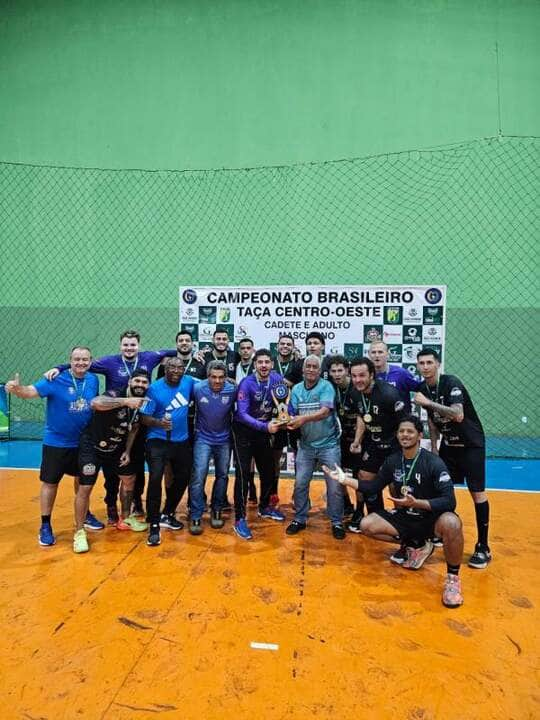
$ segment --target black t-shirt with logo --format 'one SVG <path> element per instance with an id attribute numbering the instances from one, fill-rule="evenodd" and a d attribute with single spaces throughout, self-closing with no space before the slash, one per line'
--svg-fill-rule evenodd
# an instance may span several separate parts
<path id="1" fill-rule="evenodd" d="M 395 387 L 383 381 L 375 380 L 371 393 L 367 395 L 353 388 L 351 392 L 351 397 L 356 407 L 356 411 L 364 420 L 366 427 L 363 443 L 371 442 L 381 448 L 387 448 L 397 444 L 396 433 L 399 422 L 406 415 L 404 403 Z M 369 421 L 364 419 L 366 415 L 370 416 Z"/>
<path id="2" fill-rule="evenodd" d="M 125 448 L 129 432 L 134 423 L 138 423 L 138 411 L 124 406 L 106 411 L 100 411 L 94 410 L 91 421 L 86 431 L 91 438 L 95 449 L 103 453 L 110 454 L 123 452 Z M 113 397 L 118 397 L 117 393 L 104 393 Z"/>
<path id="3" fill-rule="evenodd" d="M 455 376 L 443 374 L 439 376 L 437 385 L 429 387 L 425 381 L 419 386 L 419 391 L 434 402 L 449 407 L 454 404 L 461 404 L 463 408 L 464 418 L 462 422 L 457 422 L 442 416 L 435 410 L 429 408 L 427 412 L 429 417 L 441 433 L 444 443 L 450 447 L 484 448 L 485 438 L 483 428 L 468 392 L 461 381 Z"/>
<path id="4" fill-rule="evenodd" d="M 453 485 L 447 467 L 439 457 L 424 449 L 420 449 L 417 459 L 405 459 L 402 452 L 393 453 L 385 460 L 374 481 L 359 481 L 359 492 L 376 493 L 391 484 L 393 497 L 401 497 L 401 492 L 405 479 L 412 495 L 417 499 L 429 500 L 432 511 L 427 511 L 416 508 L 400 508 L 397 512 L 405 512 L 407 516 L 418 517 L 428 517 L 431 513 L 437 516 L 447 511 L 453 511 L 456 506 L 456 502 Z"/>
<path id="5" fill-rule="evenodd" d="M 227 377 L 236 382 L 236 368 L 240 360 L 240 354 L 233 350 L 227 350 L 225 358 L 215 357 L 213 351 L 204 352 L 204 362 L 205 372 L 204 377 L 206 377 L 206 369 L 209 363 L 214 360 L 218 360 L 224 362 L 227 367 Z"/>
<path id="6" fill-rule="evenodd" d="M 336 414 L 340 423 L 342 431 L 341 440 L 349 445 L 353 442 L 355 436 L 357 419 L 358 415 L 357 402 L 352 396 L 353 387 L 351 382 L 349 381 L 347 388 L 342 388 L 332 382 L 336 395 Z"/>

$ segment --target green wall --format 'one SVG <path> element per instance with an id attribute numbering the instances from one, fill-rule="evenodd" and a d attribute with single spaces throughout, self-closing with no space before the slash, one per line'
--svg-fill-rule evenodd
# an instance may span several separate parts
<path id="1" fill-rule="evenodd" d="M 538 329 L 538 231 L 533 219 L 538 197 L 538 148 L 539 124 L 539 71 L 540 3 L 516 1 L 271 1 L 68 2 L 16 0 L 2 3 L 0 35 L 0 229 L 3 251 L 0 275 L 4 304 L 0 378 L 19 368 L 28 381 L 67 352 L 74 342 L 88 342 L 96 354 L 115 351 L 121 328 L 139 326 L 146 347 L 170 345 L 177 326 L 177 289 L 180 284 L 393 283 L 446 283 L 448 287 L 447 365 L 470 385 L 491 435 L 538 435 L 538 412 L 532 396 L 522 401 L 509 389 L 504 412 L 493 380 L 507 374 L 507 355 L 518 341 L 521 349 L 520 385 L 533 386 Z M 40 405 L 15 403 L 14 412 L 23 419 L 42 417 Z M 218 168 L 258 168 L 223 172 Z"/>

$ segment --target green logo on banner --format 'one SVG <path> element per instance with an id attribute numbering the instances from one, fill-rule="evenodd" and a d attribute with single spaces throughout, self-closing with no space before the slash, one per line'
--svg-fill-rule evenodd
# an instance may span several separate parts
<path id="1" fill-rule="evenodd" d="M 426 325 L 441 325 L 443 321 L 443 308 L 439 306 L 435 307 L 425 306 L 423 308 L 423 323 Z"/>
<path id="2" fill-rule="evenodd" d="M 360 343 L 344 343 L 344 356 L 349 359 L 357 357 L 362 357 L 363 353 L 363 345 Z"/>
<path id="3" fill-rule="evenodd" d="M 401 324 L 402 322 L 403 311 L 402 307 L 398 306 L 384 306 L 384 324 Z"/>

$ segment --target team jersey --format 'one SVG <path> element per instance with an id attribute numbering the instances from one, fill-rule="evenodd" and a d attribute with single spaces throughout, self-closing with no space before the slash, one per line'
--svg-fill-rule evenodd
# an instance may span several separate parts
<path id="1" fill-rule="evenodd" d="M 196 409 L 195 430 L 195 437 L 211 444 L 221 444 L 229 441 L 232 418 L 232 412 L 236 398 L 237 391 L 235 385 L 226 381 L 223 389 L 218 393 L 212 391 L 207 380 L 197 384 L 194 389 L 193 394 Z"/>
<path id="2" fill-rule="evenodd" d="M 118 393 L 126 389 L 130 378 L 135 370 L 145 370 L 150 375 L 155 367 L 159 364 L 164 357 L 175 357 L 177 353 L 176 349 L 172 350 L 163 350 L 155 351 L 140 351 L 135 359 L 131 361 L 127 361 L 121 354 L 105 356 L 91 362 L 90 371 L 101 374 L 105 376 L 105 390 Z M 58 365 L 58 369 L 63 370 L 70 366 L 64 365 Z"/>
<path id="3" fill-rule="evenodd" d="M 290 382 L 294 385 L 303 382 L 303 365 L 305 358 L 293 361 L 292 361 L 285 376 L 286 380 Z M 320 377 L 328 381 L 330 364 L 332 357 L 327 355 L 321 358 L 321 366 Z"/>
<path id="4" fill-rule="evenodd" d="M 417 508 L 398 508 L 398 512 L 404 512 L 409 516 L 426 518 L 432 514 L 437 516 L 447 511 L 454 511 L 456 502 L 453 485 L 447 467 L 440 458 L 424 449 L 420 449 L 417 457 L 409 460 L 404 458 L 402 452 L 397 452 L 390 455 L 384 462 L 373 481 L 358 481 L 358 491 L 373 494 L 390 485 L 393 497 L 402 497 L 401 489 L 405 484 L 410 488 L 409 492 L 417 499 L 422 499 L 430 501 L 431 511 L 422 510 Z"/>
<path id="5" fill-rule="evenodd" d="M 128 435 L 132 427 L 137 426 L 140 422 L 138 410 L 134 410 L 124 406 L 105 411 L 101 411 L 95 410 L 92 415 L 91 422 L 84 432 L 89 434 L 94 448 L 103 453 L 110 454 L 117 452 L 123 452 L 125 449 Z M 126 396 L 124 391 L 121 396 Z M 115 392 L 113 396 L 117 396 Z"/>
<path id="6" fill-rule="evenodd" d="M 300 429 L 300 443 L 301 447 L 321 449 L 335 446 L 339 442 L 340 434 L 340 428 L 336 418 L 335 409 L 335 392 L 331 382 L 320 378 L 313 387 L 307 388 L 304 382 L 298 384 L 293 387 L 290 400 L 290 410 L 293 415 L 311 415 L 316 413 L 324 407 L 330 408 L 332 412 L 326 418 L 312 422 L 306 422 Z"/>
<path id="7" fill-rule="evenodd" d="M 149 400 L 139 412 L 143 415 L 148 415 L 162 420 L 166 413 L 171 414 L 172 426 L 169 438 L 165 428 L 150 426 L 147 431 L 147 440 L 155 439 L 170 440 L 174 442 L 182 442 L 188 439 L 188 407 L 193 394 L 193 389 L 197 381 L 193 377 L 184 375 L 177 385 L 169 385 L 164 378 L 151 383 L 146 396 Z"/>
<path id="8" fill-rule="evenodd" d="M 448 407 L 454 404 L 461 404 L 463 408 L 464 418 L 462 422 L 456 422 L 442 416 L 437 411 L 430 408 L 427 411 L 429 417 L 439 430 L 443 438 L 443 442 L 450 447 L 472 447 L 483 448 L 485 444 L 485 438 L 483 428 L 472 402 L 468 392 L 460 380 L 454 375 L 439 375 L 438 383 L 430 388 L 424 380 L 419 389 L 426 397 L 437 403 Z"/>
<path id="9" fill-rule="evenodd" d="M 199 380 L 203 380 L 206 379 L 206 369 L 204 363 L 199 362 L 198 360 L 191 356 L 187 361 L 185 357 L 178 355 L 184 362 L 184 375 L 189 375 Z M 156 379 L 161 379 L 165 373 L 165 368 L 164 364 L 160 364 L 158 368 Z"/>
<path id="10" fill-rule="evenodd" d="M 356 425 L 358 414 L 357 403 L 352 397 L 351 393 L 353 389 L 352 383 L 350 381 L 345 389 L 341 388 L 336 384 L 332 382 L 336 396 L 336 412 L 341 426 L 342 440 L 348 444 L 352 443 L 354 439 L 356 431 Z"/>
<path id="11" fill-rule="evenodd" d="M 216 356 L 214 349 L 209 351 L 205 352 L 203 356 L 205 369 L 212 360 L 219 360 L 224 362 L 227 368 L 227 376 L 234 381 L 236 378 L 236 368 L 240 360 L 240 355 L 235 351 L 231 350 L 227 350 L 226 356 L 222 358 Z"/>
<path id="12" fill-rule="evenodd" d="M 237 402 L 237 409 L 234 417 L 235 421 L 247 426 L 253 430 L 266 432 L 268 423 L 277 412 L 272 395 L 272 390 L 278 385 L 283 385 L 283 377 L 272 370 L 267 381 L 259 381 L 256 374 L 252 374 L 243 379 L 238 387 Z"/>
<path id="13" fill-rule="evenodd" d="M 33 384 L 40 397 L 47 398 L 45 431 L 43 440 L 43 444 L 55 447 L 70 448 L 78 447 L 81 433 L 91 420 L 92 411 L 90 404 L 92 399 L 97 396 L 99 389 L 99 382 L 97 376 L 87 372 L 83 378 L 77 378 L 68 370 L 63 370 L 53 381 L 42 379 Z"/>
<path id="14" fill-rule="evenodd" d="M 379 447 L 385 449 L 397 444 L 396 433 L 399 422 L 404 415 L 404 403 L 396 388 L 381 380 L 375 380 L 371 393 L 365 394 L 353 388 L 351 392 L 352 401 L 356 404 L 357 414 L 363 418 L 366 427 L 363 442 L 370 441 Z"/>
<path id="15" fill-rule="evenodd" d="M 411 408 L 411 404 L 410 393 L 416 391 L 420 387 L 421 381 L 413 376 L 407 369 L 394 365 L 387 365 L 387 371 L 376 373 L 376 379 L 386 382 L 395 387 L 404 403 L 406 412 L 410 414 Z"/>

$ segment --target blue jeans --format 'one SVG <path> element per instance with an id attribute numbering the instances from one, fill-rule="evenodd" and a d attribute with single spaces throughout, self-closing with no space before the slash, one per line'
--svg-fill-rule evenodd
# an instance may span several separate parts
<path id="1" fill-rule="evenodd" d="M 340 446 L 338 445 L 327 448 L 307 448 L 300 445 L 296 457 L 296 476 L 293 496 L 293 500 L 296 513 L 295 520 L 305 524 L 307 520 L 309 508 L 309 487 L 315 467 L 317 461 L 333 469 L 335 464 L 340 464 Z M 333 525 L 343 521 L 343 494 L 340 483 L 325 474 L 325 478 L 327 493 L 327 512 Z"/>
<path id="2" fill-rule="evenodd" d="M 211 511 L 219 511 L 225 505 L 230 454 L 230 446 L 228 442 L 219 444 L 209 443 L 201 439 L 196 439 L 193 448 L 193 469 L 190 487 L 190 509 L 192 519 L 197 520 L 201 518 L 205 508 L 204 490 L 208 472 L 210 459 L 213 455 L 215 469 L 215 480 L 212 492 L 211 503 Z"/>

